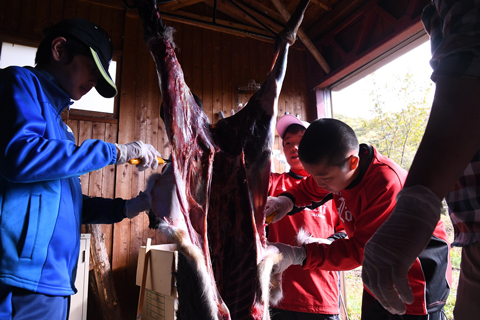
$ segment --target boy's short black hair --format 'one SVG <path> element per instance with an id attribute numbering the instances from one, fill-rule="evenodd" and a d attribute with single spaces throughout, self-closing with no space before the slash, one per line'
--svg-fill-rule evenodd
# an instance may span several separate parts
<path id="1" fill-rule="evenodd" d="M 356 135 L 352 128 L 340 120 L 327 118 L 324 118 L 313 121 L 306 131 L 299 145 L 299 157 L 302 162 L 309 164 L 325 164 L 331 166 L 343 167 L 346 163 L 347 155 L 352 151 L 358 153 L 359 145 Z"/>

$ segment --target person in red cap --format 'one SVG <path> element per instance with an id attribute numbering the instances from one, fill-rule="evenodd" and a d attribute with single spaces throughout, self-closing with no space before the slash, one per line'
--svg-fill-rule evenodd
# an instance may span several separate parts
<path id="1" fill-rule="evenodd" d="M 304 134 L 300 143 L 298 152 L 302 165 L 310 175 L 299 183 L 277 197 L 267 199 L 265 214 L 267 218 L 274 214 L 276 219 L 281 219 L 298 206 L 325 199 L 325 189 L 330 192 L 348 237 L 337 240 L 328 245 L 321 243 L 310 243 L 303 246 L 296 246 L 280 243 L 268 243 L 275 247 L 284 255 L 282 261 L 274 267 L 274 272 L 280 272 L 291 265 L 297 265 L 305 270 L 318 269 L 337 271 L 354 269 L 362 265 L 365 244 L 390 216 L 396 204 L 396 199 L 408 173 L 392 160 L 378 152 L 373 146 L 359 143 L 355 133 L 352 128 L 340 120 L 323 117 L 312 122 Z M 382 305 L 365 286 L 362 297 L 362 320 L 377 320 L 381 319 L 400 320 L 445 320 L 443 309 L 450 291 L 451 275 L 451 267 L 449 253 L 449 245 L 443 221 L 439 220 L 429 243 L 418 256 L 408 272 L 408 285 L 412 288 L 414 296 L 413 303 L 405 305 L 406 310 L 404 315 L 396 315 Z M 398 242 L 397 246 L 402 246 L 403 242 Z"/>
<path id="2" fill-rule="evenodd" d="M 301 266 L 291 266 L 283 272 L 282 279 L 283 299 L 271 309 L 272 320 L 285 320 L 289 319 L 306 320 L 339 320 L 339 281 L 337 272 L 327 271 L 318 269 L 302 270 Z M 291 245 L 297 245 L 297 235 L 301 229 L 317 241 L 329 243 L 335 239 L 346 237 L 346 233 L 341 232 L 343 228 L 333 203 L 330 201 L 325 204 L 318 203 L 312 206 L 299 209 L 295 215 L 290 215 L 279 221 L 274 219 L 268 226 L 268 241 L 285 243 Z M 301 121 L 293 115 L 287 114 L 279 119 L 276 126 L 277 131 L 282 140 L 283 152 L 291 171 L 282 173 L 270 173 L 269 196 L 277 196 L 300 182 L 309 175 L 304 169 L 298 157 L 298 146 L 309 123 Z M 325 195 L 329 193 L 325 190 Z"/>
<path id="3" fill-rule="evenodd" d="M 113 46 L 107 33 L 97 25 L 82 19 L 67 19 L 45 30 L 47 35 L 38 48 L 35 60 L 36 68 L 11 66 L 0 70 L 0 100 L 2 104 L 2 116 L 0 122 L 0 319 L 34 319 L 38 320 L 64 319 L 68 317 L 69 296 L 76 292 L 74 283 L 80 242 L 81 223 L 115 223 L 127 218 L 132 218 L 150 207 L 149 197 L 145 192 L 130 200 L 116 199 L 90 198 L 82 195 L 79 176 L 115 164 L 122 164 L 133 158 L 140 158 L 139 170 L 156 169 L 158 152 L 153 146 L 137 141 L 126 144 L 114 144 L 95 139 L 86 140 L 80 145 L 76 144 L 72 131 L 62 120 L 61 112 L 94 88 L 104 97 L 111 98 L 117 94 L 117 89 L 108 72 L 108 68 L 113 55 Z"/>

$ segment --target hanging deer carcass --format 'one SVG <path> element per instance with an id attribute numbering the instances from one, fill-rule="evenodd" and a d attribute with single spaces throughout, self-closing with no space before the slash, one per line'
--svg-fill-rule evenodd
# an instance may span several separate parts
<path id="1" fill-rule="evenodd" d="M 288 50 L 295 40 L 297 31 L 309 1 L 302 0 L 284 29 L 278 36 L 272 68 L 262 86 L 250 99 L 244 108 L 236 114 L 212 124 L 197 103 L 185 82 L 182 69 L 176 57 L 171 28 L 163 25 L 158 5 L 154 0 L 134 0 L 144 27 L 145 42 L 155 61 L 162 95 L 162 112 L 172 150 L 171 161 L 162 173 L 150 176 L 147 191 L 151 196 L 153 210 L 158 221 L 155 225 L 166 243 L 176 243 L 180 254 L 176 276 L 178 296 L 177 319 L 268 319 L 271 267 L 282 257 L 275 253 L 269 253 L 266 246 L 264 209 L 268 187 L 278 99 L 286 70 Z"/>

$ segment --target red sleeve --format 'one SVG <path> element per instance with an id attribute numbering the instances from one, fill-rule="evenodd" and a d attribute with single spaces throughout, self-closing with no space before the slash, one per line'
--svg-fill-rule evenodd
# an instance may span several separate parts
<path id="1" fill-rule="evenodd" d="M 307 257 L 304 267 L 305 269 L 314 268 L 319 268 L 325 270 L 333 270 L 337 271 L 354 269 L 362 264 L 365 244 L 375 232 L 385 221 L 391 213 L 396 203 L 395 199 L 402 186 L 398 183 L 398 179 L 393 179 L 389 180 L 385 177 L 380 176 L 372 181 L 372 186 L 384 185 L 384 188 L 371 188 L 355 194 L 350 203 L 348 202 L 347 195 L 335 199 L 337 202 L 345 201 L 343 212 L 339 212 L 349 238 L 336 240 L 329 245 L 321 244 L 310 244 L 306 246 Z M 336 208 L 340 208 L 339 203 Z"/>
<path id="2" fill-rule="evenodd" d="M 338 232 L 342 232 L 346 233 L 344 226 L 341 220 L 338 218 L 337 224 L 335 228 L 335 232 L 338 233 Z"/>
<path id="3" fill-rule="evenodd" d="M 321 201 L 329 192 L 319 187 L 312 176 L 308 176 L 308 177 L 304 179 L 298 184 L 289 189 L 280 195 L 287 194 L 295 200 L 294 202 L 296 206 L 301 207 L 307 206 L 312 204 L 312 201 Z"/>

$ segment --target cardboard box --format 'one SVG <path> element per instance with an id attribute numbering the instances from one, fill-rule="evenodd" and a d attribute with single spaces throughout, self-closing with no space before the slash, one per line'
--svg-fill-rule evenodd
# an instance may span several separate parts
<path id="1" fill-rule="evenodd" d="M 177 303 L 177 293 L 174 278 L 172 274 L 177 268 L 178 254 L 175 244 L 165 244 L 163 245 L 154 245 L 150 247 L 150 254 L 144 291 L 144 300 L 142 312 L 142 320 L 176 320 L 175 314 Z M 140 247 L 137 266 L 136 283 L 139 287 L 142 285 L 145 255 L 145 246 Z"/>

